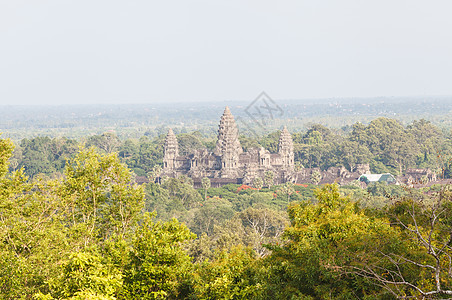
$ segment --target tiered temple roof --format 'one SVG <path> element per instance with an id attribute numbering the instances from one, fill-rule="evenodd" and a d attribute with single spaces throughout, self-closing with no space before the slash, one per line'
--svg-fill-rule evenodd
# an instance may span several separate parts
<path id="1" fill-rule="evenodd" d="M 238 130 L 233 116 L 228 106 L 226 107 L 220 121 L 218 139 L 214 153 L 217 155 L 223 155 L 227 153 L 238 155 L 242 153 L 243 151 L 238 138 Z"/>
<path id="2" fill-rule="evenodd" d="M 175 154 L 177 156 L 179 155 L 178 150 L 178 142 L 176 136 L 171 128 L 170 128 L 166 137 L 164 146 L 166 150 L 166 152 L 171 152 Z"/>
<path id="3" fill-rule="evenodd" d="M 287 129 L 287 128 L 285 125 L 283 129 L 281 132 L 279 140 L 279 144 L 278 146 L 279 152 L 293 151 L 293 141 L 291 135 Z"/>
<path id="4" fill-rule="evenodd" d="M 280 135 L 278 147 L 278 151 L 281 156 L 283 168 L 284 167 L 292 169 L 294 168 L 294 152 L 293 141 L 291 136 L 285 125 Z"/>
<path id="5" fill-rule="evenodd" d="M 164 168 L 173 169 L 175 168 L 176 160 L 177 160 L 179 155 L 178 146 L 178 142 L 176 137 L 172 129 L 170 128 L 166 137 L 164 145 L 164 157 L 163 161 L 164 165 Z"/>

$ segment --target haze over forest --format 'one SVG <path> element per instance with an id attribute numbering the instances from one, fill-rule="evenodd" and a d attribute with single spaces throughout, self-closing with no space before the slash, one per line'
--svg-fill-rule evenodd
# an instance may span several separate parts
<path id="1" fill-rule="evenodd" d="M 425 119 L 444 129 L 451 127 L 452 97 L 380 97 L 377 98 L 329 99 L 317 100 L 274 100 L 273 106 L 280 109 L 271 114 L 263 107 L 259 114 L 255 108 L 264 104 L 252 105 L 254 99 L 247 101 L 228 101 L 207 103 L 149 104 L 85 105 L 21 106 L 4 106 L 0 123 L 0 129 L 3 133 L 3 137 L 9 137 L 15 140 L 43 135 L 57 137 L 79 138 L 86 135 L 101 134 L 107 131 L 115 132 L 121 139 L 133 137 L 138 138 L 145 133 L 151 136 L 163 135 L 170 126 L 178 132 L 199 131 L 205 135 L 216 136 L 218 119 L 226 105 L 230 107 L 234 115 L 239 118 L 238 126 L 241 133 L 248 136 L 254 134 L 263 135 L 282 128 L 286 124 L 293 132 L 304 131 L 312 124 L 317 123 L 332 128 L 338 129 L 350 126 L 356 122 L 368 123 L 378 117 L 387 117 L 395 119 L 407 125 L 414 120 Z M 263 118 L 266 123 L 265 129 L 253 121 L 253 116 L 259 118 Z"/>

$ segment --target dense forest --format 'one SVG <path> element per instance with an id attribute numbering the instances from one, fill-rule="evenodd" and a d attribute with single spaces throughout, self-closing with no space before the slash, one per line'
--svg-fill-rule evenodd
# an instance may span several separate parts
<path id="1" fill-rule="evenodd" d="M 144 131 L 131 137 L 111 131 L 72 138 L 57 136 L 38 136 L 19 139 L 0 138 L 0 299 L 382 299 L 411 298 L 442 299 L 452 296 L 452 192 L 450 184 L 429 184 L 419 188 L 382 183 L 338 185 L 295 184 L 274 185 L 271 179 L 263 178 L 252 186 L 228 185 L 218 188 L 211 187 L 209 180 L 203 180 L 202 188 L 194 189 L 191 177 L 160 178 L 164 139 L 167 126 L 158 131 Z M 451 178 L 452 160 L 452 134 L 449 128 L 421 119 L 405 123 L 388 117 L 378 117 L 367 123 L 355 122 L 346 126 L 332 127 L 312 123 L 300 131 L 292 130 L 296 168 L 321 168 L 343 166 L 350 170 L 357 164 L 369 164 L 373 173 L 404 174 L 407 168 L 430 168 L 441 178 Z M 215 147 L 216 137 L 210 131 L 189 131 L 175 127 L 180 153 L 187 154 L 194 149 Z M 243 134 L 239 139 L 243 148 L 260 147 L 276 152 L 280 132 L 275 130 L 259 136 Z"/>
<path id="2" fill-rule="evenodd" d="M 200 190 L 193 189 L 188 178 L 168 179 L 162 184 L 152 183 L 140 186 L 133 183 L 132 173 L 115 153 L 100 153 L 93 148 L 79 148 L 65 166 L 62 176 L 36 175 L 29 180 L 22 170 L 8 171 L 8 162 L 12 155 L 13 143 L 3 138 L 0 142 L 0 177 L 1 193 L 0 296 L 5 299 L 330 299 L 346 299 L 441 298 L 452 293 L 450 258 L 452 254 L 451 225 L 452 192 L 449 186 L 435 186 L 418 190 L 386 185 L 371 187 L 366 191 L 354 186 L 339 188 L 336 184 L 317 187 L 306 185 L 294 186 L 290 184 L 245 189 L 232 185 L 217 189 L 206 186 Z M 363 208 L 358 199 L 381 197 L 386 199 L 385 206 Z M 155 211 L 162 214 L 163 220 L 156 220 Z"/>

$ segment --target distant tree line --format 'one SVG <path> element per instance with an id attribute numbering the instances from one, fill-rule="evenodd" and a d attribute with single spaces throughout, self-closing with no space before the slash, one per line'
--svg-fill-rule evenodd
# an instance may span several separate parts
<path id="1" fill-rule="evenodd" d="M 434 186 L 417 190 L 382 184 L 371 186 L 366 190 L 352 185 L 341 187 L 334 184 L 321 186 L 288 184 L 272 185 L 269 175 L 254 187 L 228 185 L 221 188 L 211 188 L 206 179 L 202 189 L 194 190 L 190 177 L 164 178 L 163 182 L 138 185 L 133 182 L 133 174 L 115 152 L 100 151 L 93 147 L 77 148 L 65 164 L 60 176 L 46 176 L 41 173 L 29 179 L 22 169 L 12 171 L 10 166 L 14 146 L 10 140 L 0 138 L 0 298 L 5 299 L 252 299 L 438 299 L 452 296 L 451 258 L 452 254 L 452 191 L 450 185 Z M 361 204 L 381 197 L 386 201 L 382 206 Z M 158 168 L 153 168 L 151 177 L 158 175 Z"/>
<path id="2" fill-rule="evenodd" d="M 359 123 L 343 130 L 334 130 L 318 124 L 311 125 L 306 132 L 292 132 L 297 168 L 320 168 L 324 170 L 333 167 L 343 166 L 352 171 L 356 164 L 369 164 L 373 173 L 389 172 L 395 175 L 401 174 L 408 168 L 430 168 L 439 175 L 447 178 L 451 176 L 452 136 L 451 131 L 443 131 L 426 120 L 415 121 L 404 127 L 395 119 L 378 118 L 366 125 Z M 27 175 L 32 177 L 41 173 L 49 175 L 61 173 L 64 169 L 65 161 L 73 156 L 80 145 L 93 146 L 103 153 L 117 152 L 121 160 L 139 176 L 147 176 L 154 166 L 162 164 L 164 138 L 166 133 L 162 132 L 158 137 L 144 135 L 137 139 L 127 139 L 121 140 L 113 133 L 94 135 L 77 140 L 61 138 L 38 137 L 31 139 L 24 139 L 17 145 L 10 166 L 11 170 L 24 168 Z M 199 132 L 177 134 L 181 156 L 185 155 L 196 149 L 203 148 L 213 149 L 216 141 L 212 135 L 205 136 Z M 246 149 L 253 147 L 263 147 L 272 152 L 277 152 L 279 132 L 277 131 L 259 138 L 240 136 L 241 145 Z"/>

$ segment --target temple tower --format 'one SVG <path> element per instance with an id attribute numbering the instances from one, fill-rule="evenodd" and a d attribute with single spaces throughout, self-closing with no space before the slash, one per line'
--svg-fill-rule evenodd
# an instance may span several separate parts
<path id="1" fill-rule="evenodd" d="M 285 125 L 284 128 L 281 133 L 280 135 L 278 147 L 278 152 L 281 156 L 282 162 L 283 167 L 286 168 L 293 169 L 294 167 L 294 154 L 293 141 L 291 136 L 289 132 L 286 127 Z"/>
<path id="2" fill-rule="evenodd" d="M 163 168 L 171 170 L 176 168 L 176 159 L 179 155 L 178 148 L 178 142 L 176 137 L 172 129 L 170 128 L 166 137 L 164 145 L 164 149 Z"/>
<path id="3" fill-rule="evenodd" d="M 218 139 L 214 153 L 221 157 L 221 163 L 222 177 L 233 177 L 238 169 L 239 165 L 239 156 L 243 151 L 238 138 L 238 130 L 234 119 L 230 111 L 229 107 L 226 107 L 220 121 Z"/>

